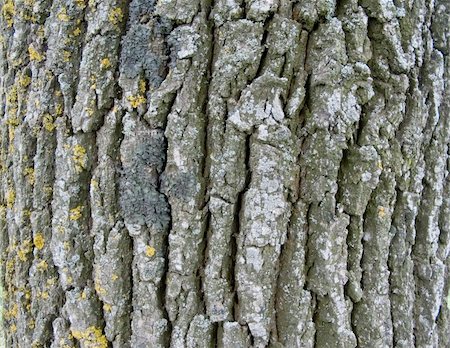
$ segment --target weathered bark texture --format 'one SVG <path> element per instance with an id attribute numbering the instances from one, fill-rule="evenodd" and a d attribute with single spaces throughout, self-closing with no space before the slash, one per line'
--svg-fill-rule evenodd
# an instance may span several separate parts
<path id="1" fill-rule="evenodd" d="M 450 105 L 450 2 L 441 0 L 1 0 L 0 26 L 1 184 L 0 230 L 5 338 L 7 347 L 236 347 L 450 347 L 450 179 L 449 175 Z"/>

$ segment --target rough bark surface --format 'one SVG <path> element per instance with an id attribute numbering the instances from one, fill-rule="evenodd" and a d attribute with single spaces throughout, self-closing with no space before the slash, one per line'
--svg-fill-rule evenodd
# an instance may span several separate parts
<path id="1" fill-rule="evenodd" d="M 45 0 L 2 0 L 0 18 L 0 171 L 0 235 L 5 337 L 6 347 L 200 347 L 378 347 L 450 347 L 450 156 L 450 3 L 444 0 Z"/>

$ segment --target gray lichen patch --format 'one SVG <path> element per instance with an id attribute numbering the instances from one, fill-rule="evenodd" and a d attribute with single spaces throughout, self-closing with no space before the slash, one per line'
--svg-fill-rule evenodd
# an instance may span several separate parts
<path id="1" fill-rule="evenodd" d="M 184 59 L 193 57 L 197 52 L 199 47 L 200 41 L 200 33 L 198 33 L 195 27 L 190 25 L 180 25 L 171 32 L 168 38 L 168 42 L 171 47 L 172 54 L 175 55 L 174 60 L 180 59 Z"/>
<path id="2" fill-rule="evenodd" d="M 257 344 L 266 344 L 269 338 L 272 313 L 270 308 L 273 308 L 271 304 L 274 299 L 274 290 L 276 270 L 275 266 L 281 251 L 281 245 L 285 242 L 287 226 L 290 216 L 290 204 L 287 200 L 287 189 L 291 175 L 290 171 L 296 168 L 291 165 L 294 159 L 290 153 L 285 153 L 271 146 L 254 141 L 250 147 L 250 168 L 252 175 L 248 190 L 244 195 L 242 215 L 239 224 L 239 232 L 237 244 L 236 272 L 237 294 L 239 301 L 239 321 L 248 324 L 249 329 Z"/>
<path id="3" fill-rule="evenodd" d="M 100 341 L 102 339 L 104 340 L 102 332 L 102 324 L 99 318 L 100 308 L 100 304 L 97 298 L 93 292 L 92 286 L 85 288 L 76 288 L 72 290 L 66 291 L 66 296 L 65 303 L 63 307 L 63 312 L 65 316 L 67 316 L 70 322 L 70 330 L 73 337 L 83 342 L 86 347 L 89 343 L 85 341 L 94 341 L 95 343 L 94 337 Z"/>
<path id="4" fill-rule="evenodd" d="M 210 88 L 215 91 L 216 97 L 226 98 L 230 96 L 234 96 L 247 85 L 247 81 L 253 78 L 257 70 L 259 58 L 263 50 L 261 44 L 263 33 L 263 25 L 259 23 L 255 23 L 248 20 L 239 20 L 232 22 L 228 22 L 218 29 L 218 44 L 216 56 L 213 67 L 213 74 Z M 232 52 L 236 52 L 236 54 L 229 55 Z"/>
<path id="5" fill-rule="evenodd" d="M 155 14 L 166 17 L 176 22 L 181 23 L 190 23 L 195 15 L 198 13 L 200 5 L 200 0 L 158 0 L 156 5 Z"/>
<path id="6" fill-rule="evenodd" d="M 252 84 L 242 91 L 240 99 L 235 108 L 235 111 L 229 117 L 229 123 L 236 127 L 240 132 L 250 133 L 256 128 L 263 124 L 267 126 L 274 125 L 283 120 L 284 115 L 280 98 L 280 94 L 286 87 L 287 80 L 278 78 L 272 75 L 266 74 L 254 80 Z"/>
<path id="7" fill-rule="evenodd" d="M 390 311 L 389 286 L 389 272 L 387 262 L 392 235 L 390 227 L 393 206 L 395 199 L 395 183 L 394 176 L 390 173 L 383 173 L 380 179 L 380 183 L 374 192 L 373 197 L 368 206 L 365 216 L 363 242 L 364 250 L 361 262 L 363 274 L 362 278 L 363 298 L 355 306 L 352 317 L 352 322 L 360 344 L 373 344 L 383 346 L 391 346 L 393 338 L 392 321 Z M 380 325 L 376 327 L 370 324 L 368 317 L 373 321 L 377 321 Z"/>
<path id="8" fill-rule="evenodd" d="M 115 72 L 118 61 L 118 50 L 125 21 L 125 10 L 123 4 L 113 0 L 101 2 L 90 1 L 86 17 L 86 41 L 83 48 L 83 54 L 81 59 L 74 107 L 72 111 L 72 125 L 75 131 L 89 132 L 98 129 L 102 123 L 107 109 L 111 107 L 116 89 Z M 83 23 L 77 21 L 77 26 L 72 35 L 76 37 L 80 36 L 84 27 Z M 79 6 L 86 6 L 85 2 L 80 2 Z"/>
<path id="9" fill-rule="evenodd" d="M 120 65 L 121 72 L 127 79 L 134 79 L 143 71 L 147 79 L 152 82 L 153 85 L 158 85 L 163 81 L 164 73 L 164 64 L 167 59 L 164 46 L 157 47 L 156 45 L 155 50 L 149 50 L 153 28 L 146 24 L 132 24 L 122 40 L 122 49 Z M 160 45 L 165 45 L 162 41 Z"/>
<path id="10" fill-rule="evenodd" d="M 275 12 L 278 8 L 279 4 L 279 0 L 248 0 L 245 5 L 246 7 L 246 14 L 247 18 L 253 21 L 263 21 L 271 14 Z"/>
<path id="11" fill-rule="evenodd" d="M 307 231 L 308 227 L 307 222 L 308 207 L 303 201 L 298 200 L 294 207 L 287 232 L 287 240 L 283 247 L 280 260 L 280 275 L 278 278 L 276 304 L 278 341 L 286 346 L 314 347 L 315 326 L 313 320 L 313 312 L 311 308 L 313 301 L 311 292 L 305 289 L 306 275 L 306 251 Z"/>
<path id="12" fill-rule="evenodd" d="M 61 317 L 57 317 L 53 322 L 52 329 L 52 333 L 54 338 L 55 338 L 51 344 L 51 348 L 59 348 L 60 344 L 74 345 L 75 341 L 69 327 L 69 323 L 65 319 Z"/>
<path id="13" fill-rule="evenodd" d="M 334 341 L 343 346 L 356 347 L 356 338 L 351 328 L 350 316 L 348 312 L 351 307 L 349 301 L 344 295 L 344 285 L 348 282 L 347 271 L 347 227 L 349 223 L 349 216 L 340 211 L 335 212 L 336 203 L 332 195 L 326 194 L 320 204 L 312 204 L 308 213 L 308 252 L 306 262 L 307 270 L 307 288 L 316 295 L 318 303 L 315 323 L 317 332 L 317 339 L 325 346 Z"/>
<path id="14" fill-rule="evenodd" d="M 75 131 L 83 130 L 84 132 L 88 132 L 98 127 L 103 120 L 105 110 L 111 106 L 113 100 L 115 84 L 114 81 L 114 67 L 117 61 L 112 57 L 116 56 L 118 41 L 116 40 L 115 45 L 111 45 L 111 38 L 99 36 L 95 37 L 86 45 L 81 63 L 80 75 L 80 79 L 78 83 L 78 91 L 72 113 L 72 124 Z M 98 52 L 102 52 L 105 56 L 99 57 Z"/>
<path id="15" fill-rule="evenodd" d="M 151 128 L 164 128 L 167 121 L 167 116 L 170 112 L 170 107 L 173 105 L 177 92 L 183 86 L 184 78 L 190 66 L 190 61 L 184 60 L 171 70 L 169 72 L 166 78 L 157 89 L 153 91 L 148 102 L 147 112 L 143 116 Z"/>
<path id="16" fill-rule="evenodd" d="M 215 26 L 219 27 L 226 22 L 234 20 L 241 19 L 244 12 L 244 0 L 219 0 L 215 2 L 213 9 L 212 7 L 211 15 L 214 20 Z"/>
<path id="17" fill-rule="evenodd" d="M 304 47 L 301 38 L 301 25 L 295 21 L 276 14 L 267 29 L 267 37 L 265 45 L 267 50 L 264 63 L 264 67 L 261 71 L 264 73 L 266 68 L 270 69 L 275 75 L 281 75 L 285 78 L 290 79 L 295 72 L 297 72 L 303 68 L 303 64 L 298 64 L 298 61 L 305 52 L 301 52 Z"/>
<path id="18" fill-rule="evenodd" d="M 212 346 L 214 343 L 213 328 L 212 324 L 206 317 L 202 315 L 197 315 L 192 321 L 190 325 L 186 340 L 186 347 L 191 348 Z"/>
<path id="19" fill-rule="evenodd" d="M 85 8 L 68 4 L 63 1 L 57 1 L 52 4 L 49 19 L 45 23 L 45 29 L 44 34 L 46 39 L 47 49 L 45 52 L 45 65 L 49 72 L 56 74 L 64 99 L 64 109 L 68 111 L 72 108 L 75 95 L 74 90 L 78 76 L 77 70 L 81 59 L 81 53 L 82 49 L 81 40 L 82 24 Z M 37 52 L 34 56 L 37 60 L 42 60 L 41 53 Z M 31 53 L 35 52 L 32 49 Z"/>
<path id="20" fill-rule="evenodd" d="M 160 176 L 164 168 L 165 162 L 166 140 L 163 132 L 159 129 L 149 129 L 145 122 L 133 115 L 126 113 L 122 120 L 123 126 L 123 139 L 120 146 L 120 161 L 122 166 L 119 179 L 119 211 L 124 220 L 128 234 L 133 237 L 132 290 L 134 295 L 131 300 L 134 310 L 131 316 L 131 345 L 139 345 L 150 342 L 156 347 L 164 347 L 167 339 L 168 325 L 161 304 L 161 285 L 165 264 L 166 240 L 170 219 L 170 209 L 165 195 L 160 192 Z M 127 326 L 126 317 L 129 308 L 127 302 L 114 304 L 117 298 L 112 292 L 111 297 L 102 297 L 111 313 L 116 313 L 121 316 L 123 325 Z M 129 266 L 123 264 L 124 270 L 103 278 L 105 283 L 110 285 L 114 289 L 114 283 Z M 121 296 L 126 297 L 127 288 L 121 288 Z M 113 330 L 121 330 L 115 324 Z"/>
<path id="21" fill-rule="evenodd" d="M 218 347 L 229 347 L 231 348 L 246 347 L 250 346 L 250 336 L 247 327 L 241 325 L 237 322 L 227 322 L 227 321 L 223 323 L 223 328 L 220 333 L 221 336 L 218 343 Z"/>
<path id="22" fill-rule="evenodd" d="M 71 286 L 83 286 L 91 269 L 90 263 L 86 261 L 88 256 L 92 252 L 91 243 L 87 243 L 84 239 L 89 230 L 89 207 L 87 203 L 89 174 L 95 152 L 93 140 L 89 135 L 83 134 L 77 136 L 69 137 L 65 133 L 64 119 L 60 119 L 60 126 L 58 130 L 56 156 L 59 161 L 55 169 L 56 181 L 53 188 L 53 196 L 52 207 L 53 211 L 51 248 L 54 262 L 58 269 L 63 288 L 67 288 Z"/>
<path id="23" fill-rule="evenodd" d="M 355 148 L 351 147 L 348 151 L 345 157 L 345 163 L 341 166 L 342 178 L 339 183 L 341 190 L 340 202 L 344 205 L 344 209 L 348 214 L 361 216 L 364 212 L 372 191 L 377 186 L 379 177 L 383 167 L 376 151 L 373 147 L 368 146 L 364 146 L 359 148 Z"/>
<path id="24" fill-rule="evenodd" d="M 336 0 L 316 0 L 312 1 L 308 0 L 300 0 L 295 3 L 293 9 L 294 14 L 302 24 L 308 31 L 312 30 L 315 23 L 319 22 L 319 18 L 325 18 L 330 19 L 335 12 Z"/>
<path id="25" fill-rule="evenodd" d="M 123 224 L 117 224 L 110 232 L 105 247 L 105 252 L 99 256 L 94 267 L 94 287 L 99 298 L 102 302 L 103 317 L 106 323 L 105 330 L 105 334 L 108 340 L 117 344 L 126 344 L 129 338 L 130 332 L 130 309 L 129 296 L 131 289 L 131 275 L 129 269 L 131 265 L 132 256 L 126 253 L 131 247 L 129 238 Z"/>
<path id="26" fill-rule="evenodd" d="M 233 307 L 234 295 L 231 283 L 231 276 L 233 267 L 231 254 L 228 250 L 230 249 L 233 236 L 232 235 L 235 222 L 234 216 L 235 212 L 234 205 L 215 197 L 210 197 L 209 208 L 211 215 L 210 237 L 208 243 L 204 285 L 206 309 L 208 316 L 212 322 L 222 321 L 233 317 Z"/>
<path id="27" fill-rule="evenodd" d="M 122 214 L 127 225 L 146 225 L 150 228 L 162 231 L 166 229 L 168 225 L 168 207 L 164 197 L 158 190 L 158 186 L 159 176 L 163 168 L 165 152 L 165 141 L 163 133 L 159 130 L 147 130 L 145 124 L 138 120 L 133 119 L 131 115 L 126 115 L 123 120 L 124 126 L 124 139 L 121 145 L 121 149 L 122 175 L 120 181 L 120 203 Z"/>

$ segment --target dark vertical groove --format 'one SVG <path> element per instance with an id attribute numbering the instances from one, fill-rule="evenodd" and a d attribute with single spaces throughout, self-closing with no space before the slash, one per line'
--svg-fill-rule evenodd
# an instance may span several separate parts
<path id="1" fill-rule="evenodd" d="M 171 337 L 173 328 L 172 323 L 169 319 L 169 317 L 165 300 L 165 296 L 167 289 L 167 281 L 169 265 L 169 240 L 168 242 L 170 232 L 172 229 L 172 208 L 169 201 L 167 196 L 160 190 L 161 180 L 161 174 L 159 177 L 157 191 L 164 195 L 166 203 L 169 208 L 169 220 L 164 244 L 166 245 L 164 252 L 164 271 L 161 279 L 160 288 L 160 294 L 159 294 L 162 312 L 164 313 L 164 317 L 167 321 L 167 342 L 169 342 Z M 164 137 L 166 151 L 165 159 L 162 171 L 163 174 L 166 168 L 167 162 L 167 139 L 168 138 Z M 133 283 L 131 289 L 135 289 Z M 132 299 L 133 297 L 131 295 L 131 303 L 133 303 Z M 132 249 L 134 251 L 134 245 Z"/>
<path id="2" fill-rule="evenodd" d="M 234 298 L 233 305 L 233 311 L 234 319 L 237 320 L 238 319 L 236 315 L 239 304 L 239 299 L 237 293 L 236 268 L 235 270 L 237 250 L 238 248 L 237 242 L 240 231 L 241 217 L 243 210 L 243 203 L 245 196 L 245 194 L 248 190 L 251 182 L 251 178 L 252 174 L 250 166 L 251 146 L 251 135 L 247 135 L 245 141 L 245 170 L 246 176 L 244 185 L 242 190 L 238 194 L 237 199 L 235 205 L 233 225 L 233 229 L 231 241 L 232 258 L 231 262 L 230 275 L 230 285 L 232 289 Z"/>
<path id="3" fill-rule="evenodd" d="M 267 40 L 269 33 L 268 29 L 271 21 L 274 16 L 274 14 L 270 14 L 266 19 L 264 22 L 264 28 L 263 35 L 261 41 L 261 46 L 263 47 L 263 51 L 260 59 L 258 67 L 256 71 L 254 79 L 258 78 L 259 77 L 263 74 L 263 70 L 266 66 L 266 62 L 269 49 L 267 46 Z"/>

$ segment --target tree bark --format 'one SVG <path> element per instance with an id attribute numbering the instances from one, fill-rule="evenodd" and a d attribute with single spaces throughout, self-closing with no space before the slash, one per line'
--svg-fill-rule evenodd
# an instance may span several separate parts
<path id="1" fill-rule="evenodd" d="M 1 143 L 0 230 L 4 341 L 5 347 L 258 347 L 450 347 L 450 179 L 449 175 L 450 107 L 450 6 L 448 1 L 314 0 L 2 0 L 0 53 Z"/>

